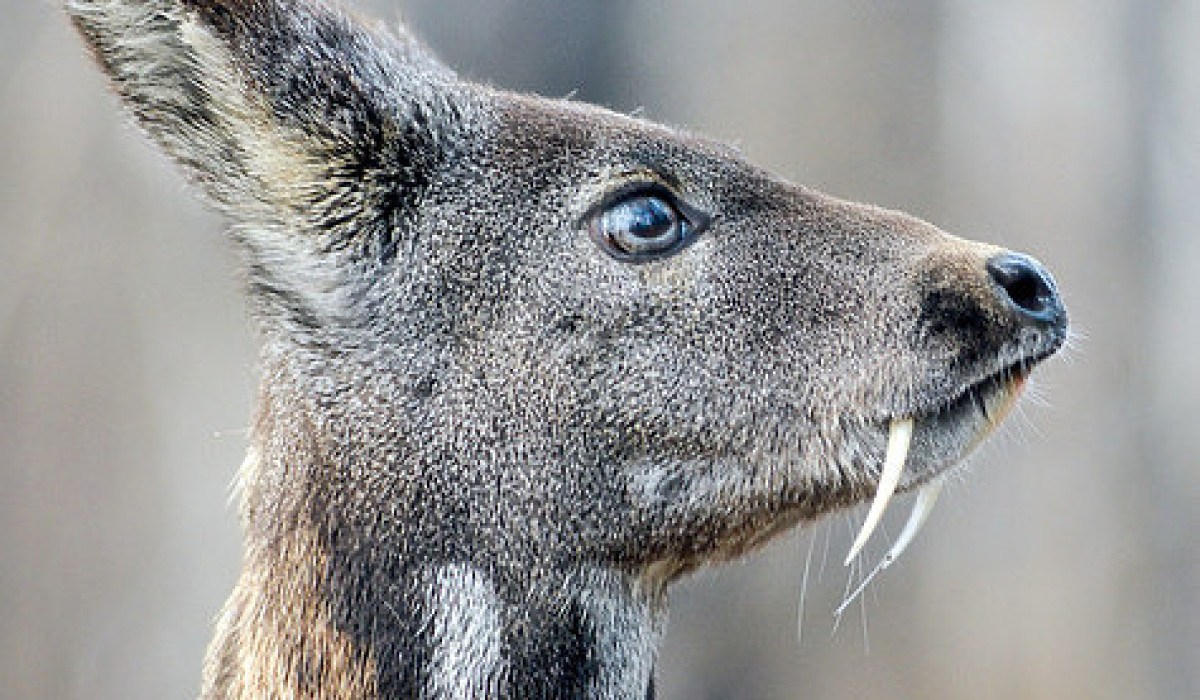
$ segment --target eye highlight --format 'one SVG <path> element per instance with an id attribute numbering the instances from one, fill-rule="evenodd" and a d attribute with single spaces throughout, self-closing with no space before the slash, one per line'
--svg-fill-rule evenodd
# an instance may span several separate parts
<path id="1" fill-rule="evenodd" d="M 620 194 L 599 208 L 591 217 L 588 226 L 595 241 L 613 257 L 626 262 L 644 262 L 669 256 L 686 246 L 709 222 L 708 216 L 682 203 L 661 185 L 640 186 Z"/>

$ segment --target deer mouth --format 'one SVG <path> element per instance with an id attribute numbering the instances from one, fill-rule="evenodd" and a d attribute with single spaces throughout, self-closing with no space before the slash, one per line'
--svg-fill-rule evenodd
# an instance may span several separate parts
<path id="1" fill-rule="evenodd" d="M 879 523 L 898 488 L 920 488 L 912 512 L 900 535 L 875 570 L 885 568 L 900 555 L 919 530 L 935 504 L 943 483 L 942 476 L 947 469 L 962 460 L 989 436 L 1011 411 L 1023 389 L 1032 363 L 1022 362 L 1007 367 L 968 386 L 956 396 L 928 410 L 891 418 L 886 421 L 887 448 L 870 508 L 845 560 L 848 566 L 860 552 Z M 911 467 L 906 479 L 906 466 Z"/>

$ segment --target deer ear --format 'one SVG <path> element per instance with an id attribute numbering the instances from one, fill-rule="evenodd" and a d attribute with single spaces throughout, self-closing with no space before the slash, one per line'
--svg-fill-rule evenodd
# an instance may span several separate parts
<path id="1" fill-rule="evenodd" d="M 318 228 L 332 236 L 351 209 L 389 215 L 381 209 L 402 207 L 415 198 L 442 156 L 441 147 L 461 120 L 456 77 L 409 37 L 366 26 L 315 0 L 68 0 L 67 11 L 128 108 L 153 139 L 186 170 L 215 203 L 239 220 L 269 219 Z"/>

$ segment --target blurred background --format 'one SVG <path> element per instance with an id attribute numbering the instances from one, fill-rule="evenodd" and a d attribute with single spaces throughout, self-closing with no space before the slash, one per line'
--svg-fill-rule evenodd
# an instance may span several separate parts
<path id="1" fill-rule="evenodd" d="M 846 197 L 908 210 L 951 231 L 1030 252 L 1056 272 L 1078 334 L 1071 349 L 1036 374 L 1036 395 L 953 486 L 909 554 L 877 581 L 834 630 L 832 614 L 848 583 L 840 561 L 861 511 L 788 536 L 744 562 L 698 575 L 678 586 L 658 670 L 662 698 L 1200 698 L 1200 585 L 1197 547 L 1200 411 L 1200 2 L 1161 0 L 914 0 L 907 2 L 797 1 L 381 0 L 359 3 L 370 14 L 406 22 L 460 72 L 498 85 L 593 101 L 737 142 L 751 159 L 797 181 Z M 197 203 L 174 170 L 129 125 L 55 6 L 46 0 L 0 0 L 0 666 L 3 698 L 162 698 L 195 696 L 211 622 L 236 577 L 241 542 L 229 485 L 243 453 L 255 385 L 253 333 L 220 220 Z M 802 641 L 797 638 L 800 582 L 812 548 Z M 905 508 L 893 506 L 892 535 Z"/>

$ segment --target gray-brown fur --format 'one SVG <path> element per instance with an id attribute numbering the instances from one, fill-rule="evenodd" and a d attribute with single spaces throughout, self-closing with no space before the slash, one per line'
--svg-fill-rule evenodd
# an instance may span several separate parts
<path id="1" fill-rule="evenodd" d="M 462 81 L 410 38 L 368 25 L 316 0 L 69 0 L 68 12 L 135 118 L 231 220 L 262 335 L 263 381 L 251 452 L 241 474 L 246 544 L 244 573 L 224 612 L 205 667 L 205 697 L 636 697 L 652 695 L 653 648 L 664 623 L 667 584 L 690 569 L 741 554 L 788 526 L 861 501 L 873 493 L 890 419 L 916 415 L 919 423 L 903 489 L 923 482 L 957 462 L 983 417 L 970 388 L 991 377 L 1023 372 L 1062 344 L 1066 318 L 1044 274 L 1047 313 L 1034 319 L 985 266 L 1004 251 L 954 238 L 907 215 L 837 200 L 761 172 L 726 146 L 587 105 L 515 95 Z M 643 263 L 618 260 L 588 230 L 614 191 L 631 184 L 664 193 L 712 220 L 690 245 L 667 257 Z"/>

